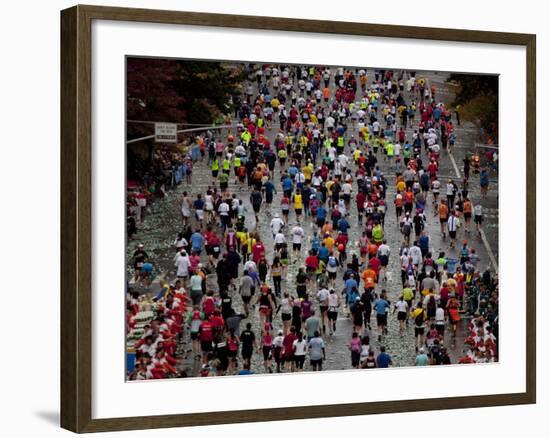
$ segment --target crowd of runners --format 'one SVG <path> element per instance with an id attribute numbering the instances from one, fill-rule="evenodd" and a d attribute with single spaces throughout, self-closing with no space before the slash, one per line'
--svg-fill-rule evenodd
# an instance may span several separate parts
<path id="1" fill-rule="evenodd" d="M 397 321 L 400 336 L 410 337 L 416 352 L 409 366 L 494 362 L 498 360 L 498 276 L 478 254 L 484 219 L 484 200 L 488 193 L 490 170 L 478 161 L 463 156 L 463 179 L 440 177 L 440 159 L 456 142 L 456 115 L 439 98 L 437 89 L 419 72 L 307 66 L 249 65 L 249 80 L 232 102 L 234 113 L 225 117 L 232 128 L 208 131 L 195 138 L 179 165 L 183 176 L 173 207 L 181 212 L 181 224 L 174 230 L 173 267 L 160 275 L 144 244 L 135 243 L 127 289 L 127 334 L 133 345 L 127 370 L 129 379 L 144 379 L 323 370 L 334 345 L 327 341 L 343 328 L 337 321 L 350 320 L 342 347 L 349 351 L 348 368 L 383 368 L 393 366 L 393 352 L 385 342 L 391 318 Z M 448 350 L 455 342 L 458 325 L 468 332 L 459 358 L 453 361 Z M 211 171 L 211 185 L 199 192 L 192 185 L 197 169 Z M 445 247 L 434 246 L 426 224 L 437 220 Z M 397 225 L 387 226 L 389 214 L 395 216 Z M 180 366 L 184 358 L 197 366 Z M 289 268 L 297 268 L 291 282 Z M 469 193 L 475 179 L 476 195 Z M 350 239 L 351 229 L 359 238 Z"/>

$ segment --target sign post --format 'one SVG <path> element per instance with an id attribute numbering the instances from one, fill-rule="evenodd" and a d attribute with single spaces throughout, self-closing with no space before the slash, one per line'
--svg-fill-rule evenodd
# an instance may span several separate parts
<path id="1" fill-rule="evenodd" d="M 177 124 L 173 123 L 155 123 L 155 142 L 164 143 L 177 143 Z"/>

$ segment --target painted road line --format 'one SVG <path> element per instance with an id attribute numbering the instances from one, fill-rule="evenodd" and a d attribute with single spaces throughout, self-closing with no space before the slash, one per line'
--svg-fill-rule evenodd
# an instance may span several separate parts
<path id="1" fill-rule="evenodd" d="M 483 230 L 480 230 L 480 234 L 485 247 L 487 251 L 492 265 L 496 273 L 498 273 L 498 265 L 492 250 L 488 242 L 485 234 Z"/>
<path id="2" fill-rule="evenodd" d="M 480 234 L 484 245 L 486 249 L 490 259 L 492 265 L 496 273 L 498 273 L 498 265 L 496 259 L 483 230 L 480 230 Z M 458 179 L 461 177 L 460 172 L 457 165 L 453 155 L 447 147 L 448 153 L 456 173 Z"/>
<path id="3" fill-rule="evenodd" d="M 447 148 L 447 151 L 451 160 L 453 166 L 456 173 L 457 178 L 461 178 L 461 175 L 456 162 L 453 155 L 450 150 L 448 146 Z"/>

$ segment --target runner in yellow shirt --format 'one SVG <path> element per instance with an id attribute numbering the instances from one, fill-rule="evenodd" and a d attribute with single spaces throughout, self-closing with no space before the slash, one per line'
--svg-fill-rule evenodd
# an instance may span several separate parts
<path id="1" fill-rule="evenodd" d="M 300 190 L 296 190 L 298 191 L 293 195 L 294 208 L 296 216 L 297 222 L 300 223 L 301 216 L 303 208 L 303 201 L 302 194 Z"/>
<path id="2" fill-rule="evenodd" d="M 309 164 L 302 166 L 301 170 L 304 175 L 306 183 L 310 183 L 312 179 L 313 170 L 311 165 Z"/>

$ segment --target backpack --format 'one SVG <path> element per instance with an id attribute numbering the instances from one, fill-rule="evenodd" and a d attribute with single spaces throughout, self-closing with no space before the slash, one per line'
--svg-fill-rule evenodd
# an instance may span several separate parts
<path id="1" fill-rule="evenodd" d="M 311 242 L 311 248 L 318 251 L 320 247 L 320 242 L 319 238 L 313 238 Z"/>
<path id="2" fill-rule="evenodd" d="M 422 309 L 422 312 L 418 314 L 415 318 L 414 323 L 415 321 L 415 325 L 419 327 L 423 325 L 424 321 L 424 312 Z"/>
<path id="3" fill-rule="evenodd" d="M 329 257 L 328 263 L 330 267 L 336 267 L 337 265 L 337 261 L 335 257 Z"/>
<path id="4" fill-rule="evenodd" d="M 214 299 L 210 297 L 209 297 L 203 301 L 203 311 L 206 313 L 212 313 L 214 310 Z"/>
<path id="5" fill-rule="evenodd" d="M 403 234 L 405 235 L 409 235 L 411 232 L 411 227 L 409 223 L 405 223 L 403 226 Z"/>

